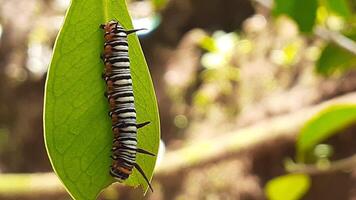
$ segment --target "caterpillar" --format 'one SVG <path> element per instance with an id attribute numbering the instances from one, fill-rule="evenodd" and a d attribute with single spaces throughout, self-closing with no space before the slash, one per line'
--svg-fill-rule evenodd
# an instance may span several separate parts
<path id="1" fill-rule="evenodd" d="M 111 159 L 113 160 L 110 169 L 110 175 L 120 182 L 126 180 L 132 172 L 133 168 L 136 168 L 143 177 L 152 191 L 153 191 L 152 187 L 147 177 L 141 167 L 136 162 L 136 154 L 140 153 L 152 156 L 156 156 L 155 155 L 143 149 L 137 148 L 137 130 L 149 124 L 150 122 L 146 122 L 137 124 L 136 119 L 136 112 L 134 102 L 134 96 L 130 68 L 129 47 L 127 37 L 130 34 L 143 29 L 139 29 L 127 30 L 123 28 L 119 22 L 115 20 L 112 20 L 105 24 L 101 24 L 99 27 L 105 31 L 104 38 L 105 41 L 103 53 L 101 57 L 105 65 L 105 69 L 102 76 L 106 83 L 107 91 L 106 89 L 105 96 L 107 97 L 110 109 L 109 113 L 112 123 L 112 131 L 114 135 Z"/>

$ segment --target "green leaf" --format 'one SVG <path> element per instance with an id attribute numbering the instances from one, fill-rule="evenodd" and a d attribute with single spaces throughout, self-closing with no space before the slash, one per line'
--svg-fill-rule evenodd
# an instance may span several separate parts
<path id="1" fill-rule="evenodd" d="M 356 66 L 356 57 L 350 52 L 331 43 L 329 43 L 322 51 L 321 55 L 318 60 L 316 64 L 316 71 L 320 74 L 326 76 L 328 76 L 338 71 L 343 72 Z"/>
<path id="2" fill-rule="evenodd" d="M 73 0 L 66 16 L 63 26 L 56 41 L 53 56 L 47 78 L 45 95 L 44 122 L 46 147 L 53 167 L 58 176 L 74 199 L 95 199 L 101 190 L 115 181 L 109 174 L 109 167 L 112 161 L 110 157 L 113 137 L 111 129 L 111 121 L 108 115 L 109 106 L 104 96 L 105 84 L 101 77 L 104 65 L 100 58 L 103 47 L 103 32 L 98 26 L 112 19 L 117 19 L 127 29 L 132 29 L 132 24 L 124 0 Z M 159 142 L 159 121 L 157 105 L 153 86 L 145 59 L 136 36 L 130 35 L 129 40 L 132 76 L 134 89 L 136 110 L 138 122 L 151 121 L 151 124 L 139 130 L 138 135 L 138 146 L 157 155 Z M 149 179 L 152 177 L 156 157 L 138 154 L 137 163 L 142 167 Z M 125 184 L 133 186 L 142 185 L 147 191 L 147 185 L 139 172 L 135 170 Z"/>
<path id="3" fill-rule="evenodd" d="M 265 188 L 265 193 L 269 200 L 296 200 L 301 199 L 308 190 L 310 186 L 310 180 L 309 176 L 302 174 L 288 174 L 290 175 L 281 176 L 273 179 L 268 182 Z"/>
<path id="4" fill-rule="evenodd" d="M 297 139 L 297 158 L 299 162 L 305 162 L 305 158 L 307 153 L 311 151 L 314 147 L 316 145 L 335 134 L 340 130 L 356 122 L 356 104 L 350 104 L 352 105 L 345 104 L 347 105 L 334 105 L 322 111 L 315 116 L 305 124 L 300 133 Z"/>
<path id="5" fill-rule="evenodd" d="M 332 74 L 338 71 L 343 72 L 356 66 L 356 56 L 352 53 L 332 43 L 329 43 L 322 51 L 322 52 L 316 64 L 316 71 L 321 74 L 327 76 Z M 356 34 L 354 34 L 349 37 L 354 40 L 356 39 Z"/>
<path id="6" fill-rule="evenodd" d="M 324 0 L 325 4 L 328 9 L 329 10 L 345 18 L 347 18 L 351 16 L 351 12 L 350 7 L 347 0 Z"/>
<path id="7" fill-rule="evenodd" d="M 318 4 L 317 0 L 275 0 L 274 3 L 273 14 L 277 16 L 283 14 L 285 14 L 289 16 L 294 20 L 295 20 L 301 32 L 311 32 L 313 29 L 315 23 L 316 15 Z"/>

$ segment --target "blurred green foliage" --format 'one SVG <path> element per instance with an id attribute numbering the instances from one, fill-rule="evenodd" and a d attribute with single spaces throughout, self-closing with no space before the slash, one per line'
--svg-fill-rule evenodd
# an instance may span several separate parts
<path id="1" fill-rule="evenodd" d="M 326 6 L 328 10 L 329 10 L 336 14 L 341 16 L 347 18 L 351 16 L 351 12 L 350 5 L 348 1 L 349 0 L 321 0 L 320 2 Z"/>
<path id="2" fill-rule="evenodd" d="M 297 163 L 304 167 L 303 163 L 313 163 L 318 169 L 322 170 L 330 168 L 333 163 L 329 159 L 333 153 L 333 147 L 326 144 L 321 144 L 321 142 L 335 134 L 339 133 L 339 131 L 356 122 L 356 104 L 348 105 L 344 105 L 333 105 L 321 111 L 306 123 L 297 139 Z M 275 178 L 269 181 L 265 187 L 265 191 L 269 199 L 274 200 L 295 200 L 300 199 L 307 191 L 310 185 L 310 181 L 307 174 L 302 174 L 298 175 L 292 174 L 291 174 Z M 287 168 L 292 169 L 298 165 L 288 158 L 285 163 Z"/>
<path id="3" fill-rule="evenodd" d="M 318 4 L 317 0 L 275 0 L 275 5 L 273 10 L 273 14 L 276 15 L 286 14 L 296 21 L 301 32 L 312 32 L 315 23 L 316 15 Z"/>
<path id="4" fill-rule="evenodd" d="M 328 43 L 324 49 L 323 49 L 320 57 L 316 64 L 316 71 L 321 74 L 324 75 L 331 75 L 335 73 L 336 72 L 342 73 L 348 70 L 356 68 L 356 55 L 332 43 Z M 354 40 L 356 40 L 356 34 L 350 37 L 350 38 Z"/>
<path id="5" fill-rule="evenodd" d="M 237 45 L 239 41 L 239 37 L 235 32 L 227 33 L 220 31 L 216 31 L 211 37 L 207 36 L 202 38 L 199 44 L 201 48 L 206 50 L 201 59 L 201 63 L 204 68 L 200 75 L 202 82 L 201 87 L 195 93 L 193 100 L 197 113 L 207 113 L 207 109 L 216 103 L 220 103 L 218 97 L 228 98 L 233 92 L 234 85 L 239 82 L 239 69 L 234 65 L 233 60 Z M 236 105 L 235 101 L 232 106 L 224 102 L 223 106 L 232 108 Z"/>
<path id="6" fill-rule="evenodd" d="M 349 38 L 355 41 L 355 14 L 352 13 L 351 2 L 347 0 L 274 0 L 275 4 L 273 9 L 273 13 L 275 16 L 286 15 L 293 19 L 297 24 L 301 32 L 312 33 L 316 26 L 320 26 L 333 31 L 338 31 L 341 33 L 348 32 L 352 34 Z M 356 64 L 355 54 L 344 49 L 335 43 L 340 41 L 331 41 L 334 43 L 329 42 L 326 45 L 323 49 L 320 57 L 316 65 L 316 71 L 321 74 L 326 76 L 331 75 L 335 72 L 342 72 L 354 68 Z M 355 46 L 354 42 L 353 46 Z"/>
<path id="7" fill-rule="evenodd" d="M 313 150 L 316 145 L 335 134 L 339 131 L 356 122 L 356 105 L 334 105 L 322 111 L 306 123 L 301 132 L 298 136 L 297 141 L 297 162 L 309 162 L 315 160 L 315 157 L 313 160 Z M 310 158 L 312 155 L 312 159 Z"/>

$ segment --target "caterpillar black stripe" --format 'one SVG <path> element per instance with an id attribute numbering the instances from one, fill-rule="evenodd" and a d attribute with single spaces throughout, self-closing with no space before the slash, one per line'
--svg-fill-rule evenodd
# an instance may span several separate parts
<path id="1" fill-rule="evenodd" d="M 104 46 L 104 51 L 102 56 L 105 66 L 105 71 L 102 78 L 105 80 L 107 87 L 105 94 L 108 99 L 110 108 L 109 115 L 112 121 L 112 129 L 114 136 L 112 151 L 112 156 L 113 161 L 109 171 L 111 175 L 120 182 L 127 179 L 132 172 L 135 167 L 144 178 L 153 192 L 152 187 L 142 168 L 136 163 L 136 154 L 139 153 L 155 156 L 155 155 L 147 151 L 137 147 L 137 129 L 141 128 L 150 123 L 151 122 L 145 122 L 138 125 L 136 121 L 136 112 L 134 104 L 134 96 L 130 68 L 130 60 L 128 50 L 129 50 L 127 36 L 130 34 L 143 29 L 125 30 L 118 21 L 112 20 L 110 22 L 100 25 L 100 28 L 104 29 L 105 33 L 104 37 L 105 41 Z"/>

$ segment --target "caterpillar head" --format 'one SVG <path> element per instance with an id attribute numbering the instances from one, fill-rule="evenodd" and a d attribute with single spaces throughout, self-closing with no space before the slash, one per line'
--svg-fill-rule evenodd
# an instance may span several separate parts
<path id="1" fill-rule="evenodd" d="M 120 23 L 118 21 L 114 20 L 111 20 L 105 24 L 101 24 L 100 27 L 100 28 L 104 29 L 106 33 L 110 33 L 113 29 L 116 29 L 116 27 L 121 27 Z"/>

